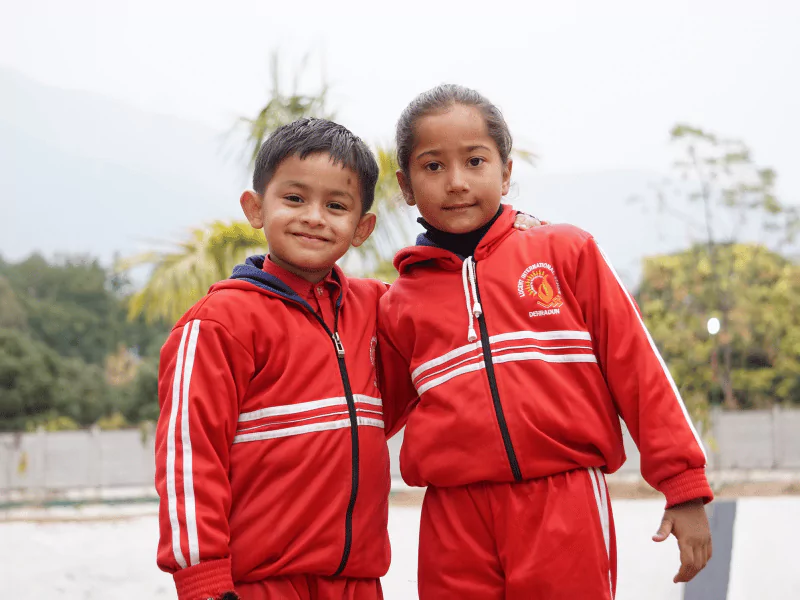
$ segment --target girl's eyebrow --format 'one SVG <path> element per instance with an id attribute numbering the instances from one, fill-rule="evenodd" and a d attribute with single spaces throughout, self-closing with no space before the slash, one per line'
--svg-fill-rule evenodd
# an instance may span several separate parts
<path id="1" fill-rule="evenodd" d="M 417 160 L 421 158 L 426 155 L 437 156 L 441 154 L 440 151 L 436 150 L 426 150 L 419 154 L 416 158 Z"/>
<path id="2" fill-rule="evenodd" d="M 481 149 L 486 151 L 490 151 L 490 148 L 484 145 L 480 144 L 478 145 L 473 145 L 466 148 L 467 152 L 472 152 L 476 150 Z"/>

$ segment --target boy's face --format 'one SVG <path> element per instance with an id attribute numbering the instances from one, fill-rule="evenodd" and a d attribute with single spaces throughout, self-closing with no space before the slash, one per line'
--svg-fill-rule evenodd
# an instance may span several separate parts
<path id="1" fill-rule="evenodd" d="M 351 246 L 359 246 L 370 236 L 375 224 L 375 214 L 362 214 L 361 182 L 355 172 L 339 164 L 334 164 L 327 153 L 317 153 L 302 159 L 293 154 L 280 162 L 262 196 L 250 190 L 243 193 L 240 202 L 249 222 L 254 228 L 263 229 L 269 245 L 270 258 L 278 265 L 299 276 L 314 283 L 324 278 L 333 266 Z"/>

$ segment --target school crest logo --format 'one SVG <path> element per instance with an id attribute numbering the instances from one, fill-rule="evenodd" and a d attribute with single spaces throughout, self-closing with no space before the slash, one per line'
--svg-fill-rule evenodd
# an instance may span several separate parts
<path id="1" fill-rule="evenodd" d="M 520 298 L 530 298 L 535 299 L 536 305 L 542 309 L 529 312 L 529 317 L 534 317 L 560 313 L 560 307 L 564 304 L 559 283 L 551 264 L 540 262 L 527 267 L 518 280 L 517 289 Z"/>

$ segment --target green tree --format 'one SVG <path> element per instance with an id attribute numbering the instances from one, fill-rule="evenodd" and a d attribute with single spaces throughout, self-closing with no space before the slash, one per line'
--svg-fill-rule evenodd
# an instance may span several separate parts
<path id="1" fill-rule="evenodd" d="M 29 420 L 44 419 L 52 410 L 55 400 L 56 382 L 59 376 L 59 356 L 47 347 L 30 339 L 24 332 L 14 330 L 0 329 L 0 430 L 16 430 L 23 429 Z"/>
<path id="2" fill-rule="evenodd" d="M 719 332 L 720 344 L 730 349 L 730 378 L 732 394 L 737 398 L 737 405 L 745 408 L 764 407 L 775 401 L 800 402 L 800 267 L 778 254 L 758 245 L 728 244 L 716 246 L 715 260 L 733 266 L 731 278 L 736 284 L 728 307 L 727 326 Z M 716 308 L 716 297 L 708 292 L 709 281 L 716 266 L 704 247 L 700 245 L 676 254 L 648 258 L 644 262 L 643 276 L 638 296 L 643 315 L 693 415 L 704 417 L 710 401 L 724 401 L 724 392 L 718 384 L 721 366 L 717 352 L 718 341 L 706 331 L 707 318 Z"/>
<path id="3" fill-rule="evenodd" d="M 156 360 L 149 360 L 140 365 L 136 376 L 127 389 L 123 398 L 121 410 L 127 421 L 133 423 L 145 421 L 157 421 L 159 413 L 158 390 L 158 365 Z"/>
<path id="4" fill-rule="evenodd" d="M 736 393 L 734 331 L 733 312 L 742 289 L 749 283 L 739 277 L 743 275 L 737 262 L 754 257 L 729 250 L 745 240 L 763 243 L 779 251 L 793 242 L 800 227 L 800 219 L 797 208 L 782 203 L 775 194 L 776 173 L 771 169 L 757 165 L 749 148 L 742 141 L 724 138 L 692 126 L 679 123 L 671 132 L 671 139 L 681 155 L 673 165 L 680 181 L 659 187 L 655 199 L 659 210 L 682 220 L 695 231 L 698 243 L 692 247 L 692 264 L 708 264 L 700 277 L 701 287 L 694 290 L 692 302 L 706 311 L 704 319 L 717 315 L 721 322 L 721 333 L 713 339 L 711 353 L 717 367 L 712 374 L 721 391 L 727 408 L 737 408 L 740 404 Z"/>
<path id="5" fill-rule="evenodd" d="M 0 328 L 13 329 L 27 329 L 27 316 L 24 309 L 17 296 L 7 279 L 0 274 Z"/>

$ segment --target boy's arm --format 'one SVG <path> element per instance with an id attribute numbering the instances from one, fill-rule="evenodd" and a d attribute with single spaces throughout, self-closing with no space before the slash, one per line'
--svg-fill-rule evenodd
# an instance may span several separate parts
<path id="1" fill-rule="evenodd" d="M 221 599 L 234 591 L 229 550 L 229 516 L 231 505 L 231 491 L 228 477 L 230 449 L 237 428 L 239 401 L 253 372 L 253 361 L 250 353 L 217 322 L 196 319 L 174 329 L 161 352 L 159 380 L 160 415 L 156 435 L 156 485 L 160 498 L 159 516 L 160 532 L 157 561 L 160 568 L 173 574 L 179 600 Z"/>
<path id="2" fill-rule="evenodd" d="M 378 379 L 383 405 L 385 429 L 387 440 L 396 434 L 405 424 L 409 414 L 418 399 L 418 395 L 411 379 L 408 362 L 392 340 L 392 333 L 382 322 L 384 318 L 379 318 L 378 335 Z"/>
<path id="3" fill-rule="evenodd" d="M 637 305 L 592 237 L 582 247 L 577 267 L 575 293 L 589 328 L 598 360 L 618 409 L 640 451 L 642 475 L 650 484 L 665 495 L 668 508 L 695 499 L 709 502 L 714 498 L 705 475 L 706 455 L 678 390 L 643 321 Z"/>

